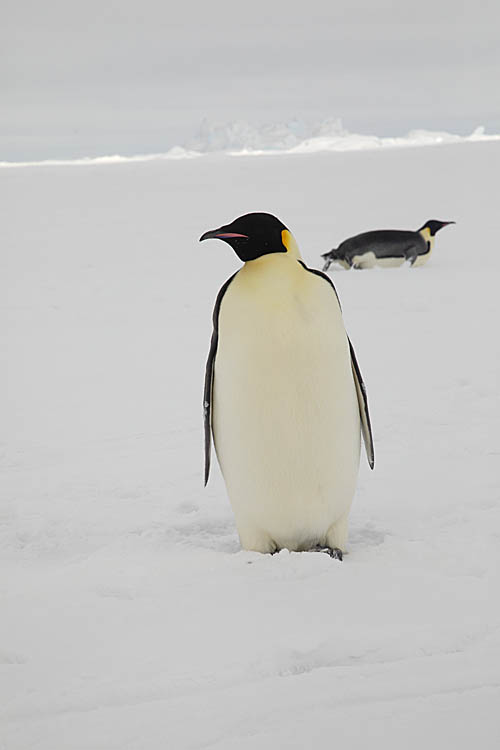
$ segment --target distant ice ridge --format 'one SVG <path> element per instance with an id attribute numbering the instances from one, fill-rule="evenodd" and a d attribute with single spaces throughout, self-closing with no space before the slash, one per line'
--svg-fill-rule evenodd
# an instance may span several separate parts
<path id="1" fill-rule="evenodd" d="M 113 164 L 135 162 L 143 162 L 159 160 L 174 160 L 201 157 L 200 153 L 191 152 L 180 146 L 175 146 L 165 153 L 149 154 L 130 156 L 114 155 L 95 157 L 87 157 L 65 160 L 54 159 L 39 161 L 15 162 L 0 161 L 0 168 L 17 167 L 42 166 L 69 166 L 88 165 Z"/>
<path id="2" fill-rule="evenodd" d="M 286 123 L 270 124 L 257 127 L 243 121 L 238 121 L 231 123 L 211 123 L 203 120 L 198 135 L 187 144 L 187 148 L 198 153 L 206 153 L 221 152 L 233 155 L 294 154 L 313 153 L 329 151 L 346 151 L 369 150 L 385 147 L 398 147 L 419 146 L 468 141 L 500 140 L 500 135 L 486 135 L 484 126 L 479 126 L 468 137 L 438 131 L 412 130 L 406 136 L 392 137 L 382 137 L 352 133 L 343 128 L 341 120 L 337 118 L 326 120 L 316 126 L 308 126 L 297 120 Z"/>
<path id="3" fill-rule="evenodd" d="M 330 119 L 325 121 L 318 126 L 310 126 L 297 119 L 281 123 L 270 123 L 257 126 L 241 120 L 228 123 L 211 122 L 205 118 L 201 124 L 198 132 L 192 140 L 188 142 L 187 147 L 201 153 L 213 152 L 240 153 L 259 153 L 271 151 L 280 151 L 289 152 L 311 138 L 329 134 L 338 137 L 344 137 L 349 134 L 344 130 L 340 119 Z"/>
<path id="4" fill-rule="evenodd" d="M 34 162 L 12 162 L 0 161 L 0 167 L 9 167 L 116 164 L 126 162 L 142 162 L 158 160 L 190 159 L 209 154 L 225 154 L 231 156 L 254 156 L 290 154 L 309 154 L 323 152 L 352 151 L 425 146 L 450 143 L 500 140 L 500 135 L 486 134 L 484 126 L 479 126 L 467 137 L 439 131 L 413 130 L 404 136 L 385 137 L 352 133 L 343 128 L 341 119 L 333 118 L 311 126 L 299 120 L 292 120 L 286 123 L 268 124 L 256 126 L 244 121 L 237 121 L 230 123 L 215 123 L 203 120 L 197 134 L 183 146 L 176 146 L 164 153 L 129 156 L 118 155 L 80 158 L 71 160 L 50 160 Z"/>

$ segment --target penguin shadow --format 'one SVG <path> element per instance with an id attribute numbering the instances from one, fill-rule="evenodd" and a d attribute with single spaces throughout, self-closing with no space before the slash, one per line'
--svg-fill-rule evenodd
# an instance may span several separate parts
<path id="1" fill-rule="evenodd" d="M 184 546 L 208 549 L 227 554 L 235 554 L 241 551 L 241 547 L 234 520 L 230 514 L 213 516 L 213 509 L 201 509 L 193 502 L 183 502 L 176 509 L 180 517 L 178 522 L 171 525 L 170 530 L 176 542 Z"/>
<path id="2" fill-rule="evenodd" d="M 363 547 L 378 546 L 383 544 L 388 533 L 375 527 L 374 523 L 368 522 L 362 525 L 352 525 L 349 532 L 349 542 L 348 546 L 351 553 L 354 553 L 356 547 Z"/>
<path id="3" fill-rule="evenodd" d="M 177 521 L 170 525 L 170 535 L 174 543 L 191 548 L 202 548 L 216 552 L 233 555 L 243 551 L 240 542 L 233 516 L 229 511 L 225 514 L 221 509 L 216 516 L 213 508 L 200 507 L 194 501 L 184 501 L 176 507 Z M 353 522 L 349 531 L 348 546 L 345 557 L 355 554 L 356 550 L 368 547 L 375 547 L 384 544 L 387 535 L 386 531 L 379 528 L 371 521 L 363 523 Z"/>
<path id="4" fill-rule="evenodd" d="M 202 548 L 225 554 L 234 555 L 243 552 L 233 518 L 229 516 L 209 517 L 207 513 L 193 506 L 191 511 L 183 510 L 179 511 L 189 516 L 170 527 L 176 543 L 192 548 Z M 379 529 L 371 522 L 360 525 L 353 525 L 349 534 L 348 548 L 344 557 L 355 554 L 356 550 L 366 547 L 375 547 L 383 544 L 387 535 L 385 531 Z"/>

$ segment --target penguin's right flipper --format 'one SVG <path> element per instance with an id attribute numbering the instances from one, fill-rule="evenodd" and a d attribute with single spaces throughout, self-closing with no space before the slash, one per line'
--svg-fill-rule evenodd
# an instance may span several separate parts
<path id="1" fill-rule="evenodd" d="M 348 338 L 351 356 L 351 363 L 356 389 L 358 401 L 361 423 L 361 429 L 366 452 L 370 468 L 373 469 L 375 460 L 374 453 L 374 445 L 366 389 L 358 364 L 353 346 L 349 338 Z"/>
<path id="2" fill-rule="evenodd" d="M 235 272 L 224 284 L 219 291 L 216 300 L 212 316 L 213 326 L 210 348 L 206 364 L 205 375 L 203 405 L 204 429 L 204 444 L 205 460 L 204 481 L 205 487 L 208 481 L 210 471 L 211 449 L 211 409 L 213 386 L 213 377 L 215 360 L 218 343 L 218 325 L 220 308 L 223 297 L 231 282 L 238 272 Z"/>
<path id="3" fill-rule="evenodd" d="M 409 261 L 410 265 L 413 266 L 418 256 L 418 248 L 416 245 L 412 244 L 411 246 L 405 249 L 405 260 Z"/>

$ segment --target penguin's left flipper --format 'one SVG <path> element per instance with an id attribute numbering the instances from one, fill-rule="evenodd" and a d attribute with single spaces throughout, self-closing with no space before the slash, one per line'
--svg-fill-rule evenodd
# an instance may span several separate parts
<path id="1" fill-rule="evenodd" d="M 366 387 L 363 380 L 352 344 L 348 336 L 351 358 L 351 363 L 358 401 L 361 423 L 361 429 L 366 452 L 370 468 L 374 469 L 374 445 L 367 396 Z"/>
<path id="2" fill-rule="evenodd" d="M 213 321 L 213 330 L 211 340 L 210 348 L 206 364 L 204 387 L 203 407 L 204 425 L 204 450 L 205 454 L 204 483 L 206 487 L 208 480 L 210 471 L 211 451 L 211 409 L 213 386 L 213 378 L 215 359 L 217 351 L 219 330 L 218 332 L 218 327 L 220 308 L 224 295 L 231 282 L 238 272 L 235 272 L 224 284 L 219 291 L 214 307 L 212 319 Z"/>
<path id="3" fill-rule="evenodd" d="M 411 267 L 412 266 L 413 266 L 418 256 L 418 249 L 416 245 L 411 245 L 410 247 L 406 248 L 405 253 L 405 260 L 409 261 Z"/>
<path id="4" fill-rule="evenodd" d="M 358 402 L 361 424 L 361 430 L 368 460 L 371 469 L 374 469 L 374 445 L 366 389 L 357 360 L 354 349 L 348 336 L 351 358 L 351 364 Z M 319 270 L 308 268 L 302 261 L 298 261 L 306 270 L 325 279 L 329 283 L 333 290 L 341 307 L 336 289 L 331 279 L 325 274 Z"/>

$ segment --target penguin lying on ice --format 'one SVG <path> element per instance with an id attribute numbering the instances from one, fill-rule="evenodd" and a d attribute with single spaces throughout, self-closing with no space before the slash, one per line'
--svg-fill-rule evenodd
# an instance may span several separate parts
<path id="1" fill-rule="evenodd" d="M 361 269 L 370 268 L 376 265 L 383 266 L 399 266 L 408 260 L 412 266 L 422 265 L 428 260 L 433 249 L 435 234 L 445 226 L 456 223 L 452 221 L 429 220 L 418 231 L 380 230 L 366 232 L 347 239 L 337 247 L 322 255 L 325 260 L 323 271 L 327 271 L 332 262 L 339 262 L 343 267 Z"/>
<path id="2" fill-rule="evenodd" d="M 370 466 L 375 462 L 366 392 L 353 348 L 345 331 L 335 287 L 327 276 L 304 265 L 292 234 L 282 222 L 268 213 L 251 213 L 203 234 L 199 241 L 214 238 L 225 240 L 245 264 L 220 288 L 213 314 L 213 333 L 206 369 L 204 396 L 205 441 L 205 485 L 210 471 L 211 428 L 216 451 L 233 510 L 242 548 L 270 554 L 283 548 L 291 550 L 320 550 L 340 559 L 346 546 L 349 513 L 358 475 L 361 427 Z"/>

